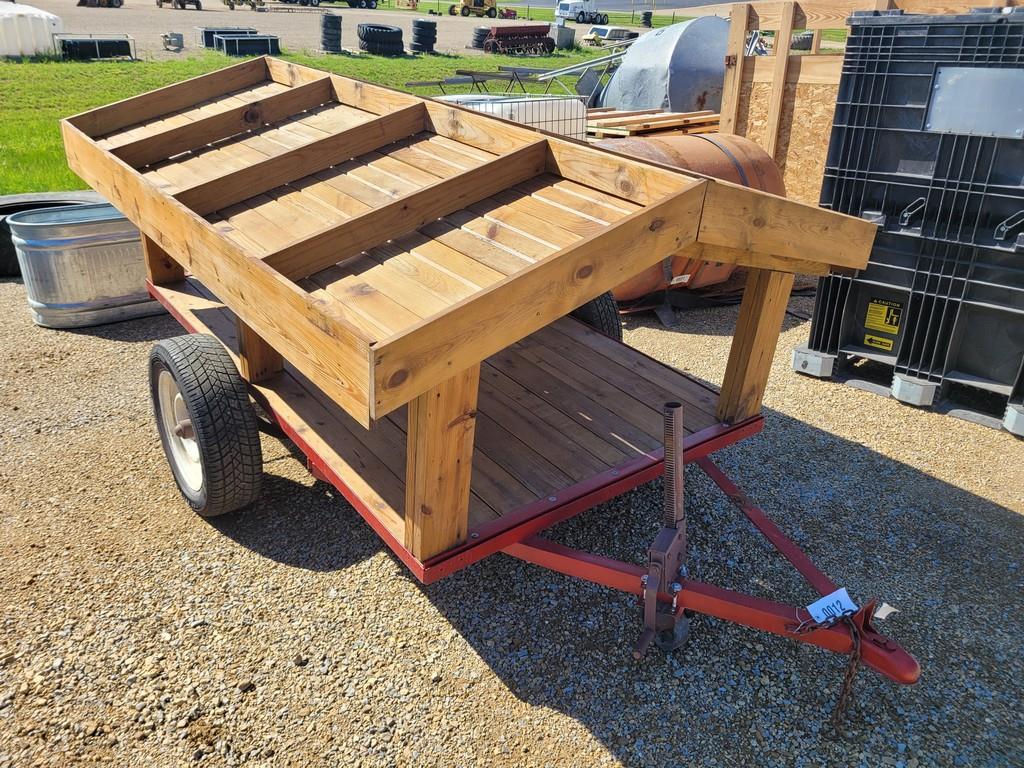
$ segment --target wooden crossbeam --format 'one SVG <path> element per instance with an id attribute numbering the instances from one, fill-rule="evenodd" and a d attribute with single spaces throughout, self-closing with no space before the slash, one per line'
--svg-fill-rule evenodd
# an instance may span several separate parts
<path id="1" fill-rule="evenodd" d="M 142 138 L 115 148 L 110 151 L 133 167 L 138 168 L 172 157 L 182 152 L 198 149 L 236 134 L 258 129 L 268 124 L 280 121 L 333 100 L 333 91 L 330 80 L 327 76 L 253 102 Z"/>
<path id="2" fill-rule="evenodd" d="M 264 261 L 282 274 L 295 280 L 306 277 L 364 250 L 409 232 L 544 172 L 547 142 L 543 139 L 426 187 L 347 221 L 314 234 L 265 257 Z"/>
<path id="3" fill-rule="evenodd" d="M 373 418 L 379 418 L 426 391 L 435 382 L 450 378 L 451 372 L 463 370 L 541 328 L 648 267 L 661 262 L 665 254 L 678 252 L 694 241 L 704 200 L 705 181 L 691 181 L 688 187 L 619 221 L 614 227 L 580 241 L 455 304 L 438 321 L 425 320 L 373 348 Z"/>
<path id="4" fill-rule="evenodd" d="M 344 131 L 304 145 L 180 192 L 175 195 L 177 200 L 202 216 L 225 208 L 280 186 L 375 150 L 424 130 L 424 107 L 419 103 L 367 121 Z"/>
<path id="5" fill-rule="evenodd" d="M 168 114 L 193 107 L 204 101 L 223 97 L 231 92 L 254 87 L 266 81 L 269 76 L 265 58 L 257 58 L 208 74 L 202 75 L 69 118 L 68 122 L 91 138 L 98 138 L 121 130 L 129 126 L 150 122 Z"/>

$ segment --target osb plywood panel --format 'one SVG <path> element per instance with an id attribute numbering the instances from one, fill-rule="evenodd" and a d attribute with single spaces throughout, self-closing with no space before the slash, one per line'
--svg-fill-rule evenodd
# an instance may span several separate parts
<path id="1" fill-rule="evenodd" d="M 838 86 L 830 84 L 787 84 L 783 102 L 778 148 L 775 159 L 782 172 L 788 195 L 791 199 L 818 205 L 825 162 L 834 114 Z M 767 121 L 771 83 L 745 83 L 740 96 L 736 133 L 746 137 L 763 146 L 767 135 Z"/>

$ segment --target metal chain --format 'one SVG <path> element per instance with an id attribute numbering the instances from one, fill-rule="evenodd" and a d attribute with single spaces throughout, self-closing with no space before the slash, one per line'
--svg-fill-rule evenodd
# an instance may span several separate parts
<path id="1" fill-rule="evenodd" d="M 854 621 L 849 617 L 845 617 L 841 620 L 849 627 L 853 645 L 841 689 L 840 694 L 830 720 L 830 724 L 835 734 L 838 735 L 845 711 L 849 704 L 852 695 L 853 685 L 858 671 L 861 658 L 862 643 L 859 629 Z"/>

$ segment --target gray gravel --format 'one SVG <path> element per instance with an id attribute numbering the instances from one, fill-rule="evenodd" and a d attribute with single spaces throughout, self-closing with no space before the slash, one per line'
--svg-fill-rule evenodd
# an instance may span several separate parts
<path id="1" fill-rule="evenodd" d="M 2 281 L 0 296 L 0 581 L 5 586 L 0 622 L 0 767 L 107 762 L 120 766 L 184 765 L 699 765 L 1002 766 L 1021 763 L 1021 576 L 1024 491 L 1022 442 L 1001 433 L 788 372 L 788 351 L 806 338 L 807 324 L 789 321 L 768 395 L 766 433 L 721 453 L 719 462 L 833 577 L 860 598 L 879 596 L 901 609 L 882 626 L 920 658 L 925 674 L 916 687 L 900 688 L 862 670 L 847 735 L 837 740 L 825 735 L 845 659 L 711 619 L 696 619 L 691 644 L 669 659 L 655 650 L 639 664 L 629 654 L 638 630 L 636 609 L 626 597 L 498 556 L 428 588 L 419 586 L 353 511 L 326 485 L 314 482 L 286 444 L 265 437 L 266 495 L 253 511 L 209 523 L 187 512 L 171 481 L 150 416 L 144 365 L 152 341 L 181 332 L 165 317 L 71 333 L 37 329 L 29 321 L 20 282 Z M 782 600 L 805 602 L 813 596 L 730 509 L 696 469 L 687 476 L 694 569 L 698 578 Z M 688 312 L 674 330 L 631 319 L 627 341 L 714 382 L 721 378 L 735 308 Z M 659 488 L 656 482 L 559 528 L 561 541 L 639 560 L 655 529 Z"/>

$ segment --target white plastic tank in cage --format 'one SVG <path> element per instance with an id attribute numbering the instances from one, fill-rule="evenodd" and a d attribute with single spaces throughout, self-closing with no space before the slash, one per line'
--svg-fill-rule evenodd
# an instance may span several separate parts
<path id="1" fill-rule="evenodd" d="M 60 17 L 28 5 L 17 3 L 0 2 L 0 57 L 15 57 L 47 55 L 54 53 L 53 34 L 63 32 L 63 24 Z"/>
<path id="2" fill-rule="evenodd" d="M 437 99 L 557 134 L 580 139 L 586 139 L 586 107 L 584 98 L 573 96 L 514 96 L 494 94 L 456 94 L 436 97 Z"/>

